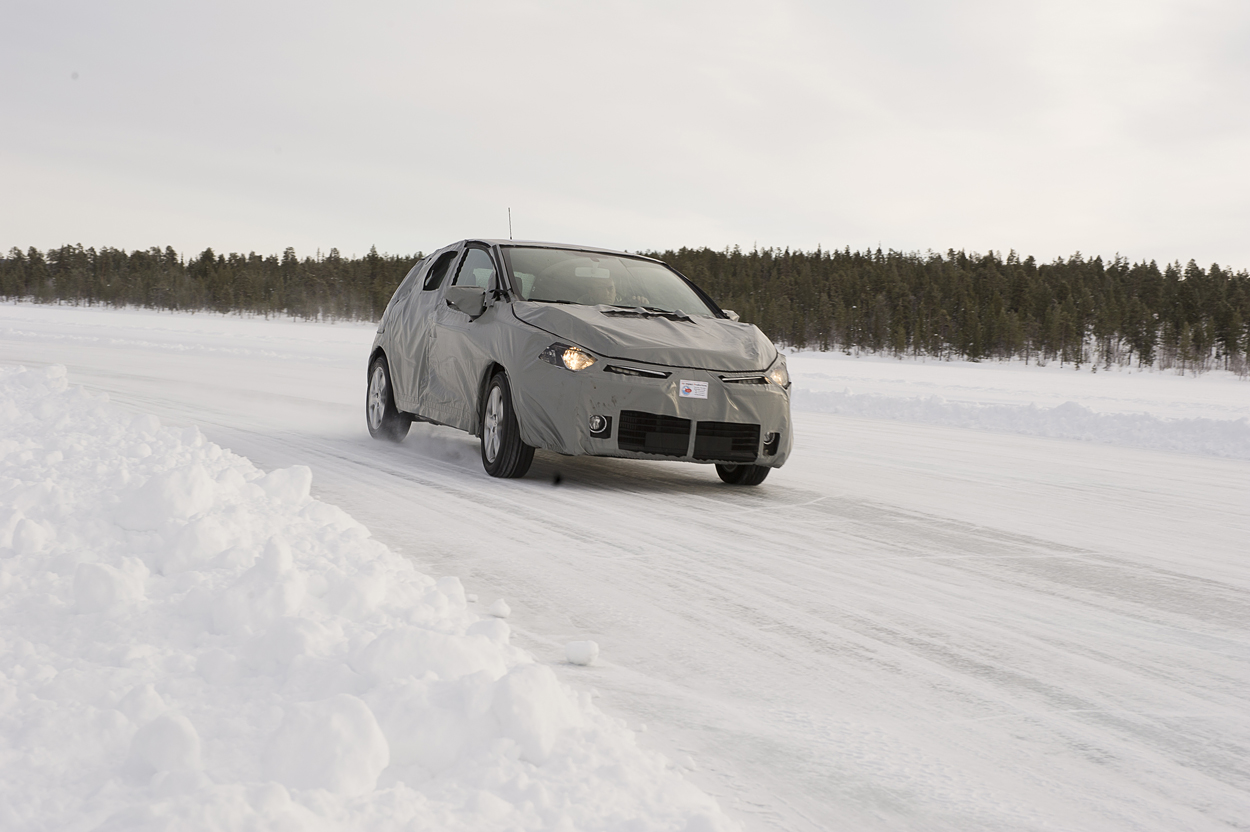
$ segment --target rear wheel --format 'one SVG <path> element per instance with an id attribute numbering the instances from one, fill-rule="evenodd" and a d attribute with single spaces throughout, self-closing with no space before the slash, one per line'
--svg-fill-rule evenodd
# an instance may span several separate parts
<path id="1" fill-rule="evenodd" d="M 513 407 L 508 379 L 504 372 L 499 372 L 491 380 L 487 390 L 485 405 L 482 410 L 482 418 L 480 434 L 482 463 L 487 473 L 494 477 L 505 478 L 520 478 L 527 472 L 533 460 L 534 448 L 524 443 L 520 437 L 519 425 Z"/>
<path id="2" fill-rule="evenodd" d="M 748 464 L 716 464 L 715 468 L 720 478 L 726 483 L 734 485 L 744 485 L 753 486 L 762 483 L 771 471 L 770 467 Z"/>
<path id="3" fill-rule="evenodd" d="M 373 438 L 398 442 L 403 440 L 409 430 L 412 419 L 409 415 L 399 413 L 395 404 L 389 372 L 389 367 L 384 355 L 379 354 L 370 365 L 368 390 L 366 401 L 366 413 L 368 429 Z"/>

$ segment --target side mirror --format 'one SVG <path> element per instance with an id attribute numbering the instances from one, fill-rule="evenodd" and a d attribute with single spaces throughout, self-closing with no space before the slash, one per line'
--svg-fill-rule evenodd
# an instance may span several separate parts
<path id="1" fill-rule="evenodd" d="M 738 322 L 739 320 L 739 314 L 732 310 L 722 310 L 725 314 L 731 321 Z"/>
<path id="2" fill-rule="evenodd" d="M 448 305 L 472 318 L 480 316 L 485 311 L 485 289 L 475 286 L 450 286 L 445 291 L 445 299 Z"/>

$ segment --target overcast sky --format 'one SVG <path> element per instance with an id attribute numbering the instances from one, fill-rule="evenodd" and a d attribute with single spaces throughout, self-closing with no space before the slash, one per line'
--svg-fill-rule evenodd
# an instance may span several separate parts
<path id="1" fill-rule="evenodd" d="M 1015 250 L 1047 260 L 1075 253 L 1250 267 L 1250 3 L 1245 0 L 1147 0 L 716 2 L 209 3 L 0 1 L 0 248 L 83 245 L 276 253 L 291 245 L 299 254 L 427 251 L 466 236 L 507 236 L 510 206 L 515 236 L 641 250 L 686 246 Z"/>

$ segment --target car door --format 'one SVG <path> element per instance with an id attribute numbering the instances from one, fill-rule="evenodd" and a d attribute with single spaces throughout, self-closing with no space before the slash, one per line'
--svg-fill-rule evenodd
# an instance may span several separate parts
<path id="1" fill-rule="evenodd" d="M 405 300 L 404 307 L 394 311 L 388 326 L 393 327 L 393 348 L 388 355 L 391 365 L 392 382 L 397 405 L 401 410 L 424 415 L 421 381 L 428 356 L 429 340 L 431 336 L 434 310 L 441 302 L 445 279 L 461 250 L 459 245 L 431 256 L 429 267 L 420 278 L 422 285 L 413 287 Z"/>
<path id="2" fill-rule="evenodd" d="M 427 338 L 428 351 L 420 386 L 422 398 L 423 414 L 465 430 L 474 430 L 476 426 L 478 387 L 484 371 L 492 359 L 487 352 L 483 334 L 496 313 L 492 305 L 476 320 L 450 306 L 443 297 L 445 287 L 431 313 L 431 330 Z M 446 286 L 474 286 L 485 289 L 489 303 L 493 292 L 497 286 L 499 270 L 489 249 L 483 244 L 468 244 L 459 260 L 453 277 Z"/>

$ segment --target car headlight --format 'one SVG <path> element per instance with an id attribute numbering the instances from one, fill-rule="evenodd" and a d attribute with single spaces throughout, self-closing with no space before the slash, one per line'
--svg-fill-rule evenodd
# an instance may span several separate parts
<path id="1" fill-rule="evenodd" d="M 559 343 L 555 343 L 544 350 L 538 357 L 547 363 L 574 371 L 579 371 L 587 368 L 596 363 L 597 359 L 580 348 Z"/>
<path id="2" fill-rule="evenodd" d="M 784 355 L 779 354 L 777 360 L 767 373 L 767 377 L 773 382 L 784 389 L 788 389 L 791 383 Z"/>

